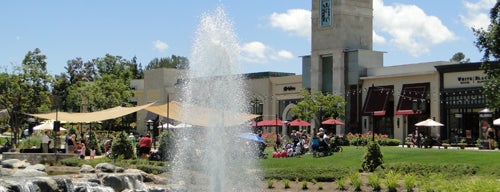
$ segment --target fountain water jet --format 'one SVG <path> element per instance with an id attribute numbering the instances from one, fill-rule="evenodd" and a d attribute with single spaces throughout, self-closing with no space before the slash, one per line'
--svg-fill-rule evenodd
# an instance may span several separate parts
<path id="1" fill-rule="evenodd" d="M 198 114 L 201 112 L 188 107 L 183 108 L 184 121 L 189 123 L 189 119 L 208 116 L 208 125 L 197 129 L 184 130 L 178 133 L 176 144 L 176 154 L 172 162 L 172 181 L 174 185 L 178 184 L 188 191 L 259 191 L 261 179 L 260 173 L 256 167 L 256 158 L 250 158 L 256 146 L 250 141 L 241 141 L 235 136 L 245 130 L 244 125 L 227 125 L 225 120 L 235 118 L 238 113 L 248 113 L 247 96 L 242 76 L 240 71 L 239 60 L 240 53 L 236 35 L 233 31 L 232 23 L 228 19 L 223 9 L 220 5 L 214 12 L 202 15 L 195 37 L 192 52 L 190 67 L 191 73 L 186 77 L 187 81 L 183 88 L 183 102 L 211 109 L 216 112 L 208 114 Z"/>

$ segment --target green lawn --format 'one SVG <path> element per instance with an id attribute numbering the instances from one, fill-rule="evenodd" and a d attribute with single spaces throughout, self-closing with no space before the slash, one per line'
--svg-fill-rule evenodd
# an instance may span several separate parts
<path id="1" fill-rule="evenodd" d="M 495 151 L 448 149 L 429 149 L 390 147 L 381 147 L 384 163 L 384 167 L 389 168 L 398 167 L 396 168 L 417 172 L 421 170 L 428 172 L 444 173 L 450 175 L 463 176 L 464 172 L 473 175 L 487 176 L 493 174 L 500 177 L 500 162 L 500 151 Z M 265 171 L 265 178 L 290 179 L 304 178 L 329 181 L 341 177 L 348 172 L 357 171 L 360 169 L 366 149 L 365 147 L 357 147 L 349 146 L 344 148 L 343 152 L 336 153 L 331 156 L 315 158 L 307 154 L 300 157 L 285 158 L 279 159 L 268 157 L 270 158 L 261 160 L 261 165 Z M 382 172 L 382 169 L 378 168 L 375 172 Z M 273 153 L 270 150 L 268 154 Z"/>

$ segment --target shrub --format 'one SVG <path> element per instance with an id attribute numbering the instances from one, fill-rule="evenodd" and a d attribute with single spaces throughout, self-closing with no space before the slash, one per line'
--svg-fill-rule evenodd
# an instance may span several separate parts
<path id="1" fill-rule="evenodd" d="M 164 167 L 157 166 L 151 165 L 136 165 L 136 168 L 150 174 L 160 174 L 166 172 L 166 168 Z"/>
<path id="2" fill-rule="evenodd" d="M 361 180 L 360 176 L 357 172 L 353 172 L 349 174 L 349 176 L 351 183 L 355 190 L 356 191 L 361 191 L 362 180 Z"/>
<path id="3" fill-rule="evenodd" d="M 340 190 L 345 190 L 346 179 L 343 177 L 337 180 L 337 188 Z"/>
<path id="4" fill-rule="evenodd" d="M 370 174 L 368 177 L 368 182 L 371 187 L 372 187 L 374 191 L 380 191 L 381 189 L 380 183 L 380 179 L 378 175 L 376 174 Z"/>
<path id="5" fill-rule="evenodd" d="M 115 139 L 113 141 L 111 148 L 112 154 L 110 156 L 114 158 L 123 157 L 123 159 L 130 159 L 134 157 L 134 149 L 132 143 L 128 138 L 128 134 L 127 134 L 123 131 L 119 132 Z"/>
<path id="6" fill-rule="evenodd" d="M 158 153 L 161 159 L 165 161 L 174 159 L 173 158 L 173 155 L 175 147 L 175 136 L 174 132 L 165 130 L 161 132 L 161 133 L 159 136 L 159 144 Z"/>
<path id="7" fill-rule="evenodd" d="M 98 139 L 95 133 L 95 131 L 89 131 L 89 137 L 87 141 L 86 142 L 86 148 L 89 152 L 91 149 L 95 149 L 96 151 L 96 155 L 101 155 L 102 153 L 101 148 L 100 150 Z"/>
<path id="8" fill-rule="evenodd" d="M 290 187 L 290 180 L 286 179 L 282 181 L 285 183 L 284 184 L 284 188 L 287 189 L 291 188 Z"/>
<path id="9" fill-rule="evenodd" d="M 305 180 L 303 180 L 302 183 L 302 189 L 304 190 L 308 189 L 308 182 Z"/>
<path id="10" fill-rule="evenodd" d="M 76 167 L 80 167 L 83 163 L 84 165 L 85 160 L 80 159 L 80 158 L 75 157 L 73 158 L 68 158 L 60 160 L 60 162 L 62 165 Z"/>
<path id="11" fill-rule="evenodd" d="M 411 191 L 413 191 L 413 189 L 415 186 L 416 180 L 416 176 L 413 174 L 408 174 L 404 176 L 404 181 L 405 189 L 410 192 Z"/>
<path id="12" fill-rule="evenodd" d="M 389 171 L 386 175 L 386 186 L 389 192 L 393 192 L 397 191 L 398 184 L 399 174 L 393 171 Z"/>
<path id="13" fill-rule="evenodd" d="M 363 170 L 371 172 L 373 172 L 375 169 L 383 164 L 383 156 L 381 152 L 379 144 L 375 143 L 371 143 L 367 148 L 367 152 L 366 152 L 362 166 Z"/>
<path id="14" fill-rule="evenodd" d="M 268 179 L 267 182 L 267 187 L 270 189 L 275 187 L 273 186 L 274 184 L 274 180 L 272 179 Z"/>

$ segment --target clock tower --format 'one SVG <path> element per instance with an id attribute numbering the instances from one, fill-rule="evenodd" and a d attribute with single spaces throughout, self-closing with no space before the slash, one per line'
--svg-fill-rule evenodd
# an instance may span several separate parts
<path id="1" fill-rule="evenodd" d="M 344 97 L 347 101 L 346 110 L 346 121 L 350 121 L 349 112 L 355 110 L 359 107 L 354 105 L 357 99 L 347 98 L 347 93 L 360 87 L 360 77 L 366 76 L 366 69 L 383 65 L 383 53 L 372 51 L 373 19 L 373 0 L 312 0 L 311 31 L 312 29 L 311 42 L 311 56 L 303 56 L 303 87 L 309 88 L 313 91 L 318 91 L 327 92 Z M 359 117 L 353 117 L 353 121 Z"/>

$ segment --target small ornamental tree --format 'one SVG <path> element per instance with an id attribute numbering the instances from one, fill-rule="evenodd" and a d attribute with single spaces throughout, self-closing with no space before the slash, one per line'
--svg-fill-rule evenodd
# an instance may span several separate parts
<path id="1" fill-rule="evenodd" d="M 134 157 L 134 152 L 132 143 L 133 142 L 128 139 L 128 135 L 123 131 L 122 130 L 113 140 L 113 142 L 111 148 L 111 153 L 112 151 L 111 157 L 114 158 L 123 157 L 123 159 L 130 159 Z"/>
<path id="2" fill-rule="evenodd" d="M 102 154 L 100 147 L 99 147 L 97 135 L 96 136 L 95 131 L 89 131 L 89 137 L 87 141 L 86 142 L 86 150 L 89 151 L 93 149 L 96 151 L 96 155 L 98 155 Z"/>
<path id="3" fill-rule="evenodd" d="M 174 132 L 170 131 L 167 131 L 163 130 L 159 136 L 159 144 L 158 153 L 162 160 L 167 160 L 165 161 L 172 160 L 175 146 L 175 136 Z"/>
<path id="4" fill-rule="evenodd" d="M 362 167 L 364 171 L 374 172 L 376 168 L 380 166 L 383 168 L 382 163 L 383 165 L 383 156 L 380 149 L 380 145 L 376 142 L 371 142 L 367 147 L 367 151 L 364 157 L 364 162 L 363 160 Z"/>

